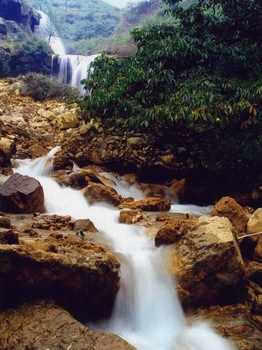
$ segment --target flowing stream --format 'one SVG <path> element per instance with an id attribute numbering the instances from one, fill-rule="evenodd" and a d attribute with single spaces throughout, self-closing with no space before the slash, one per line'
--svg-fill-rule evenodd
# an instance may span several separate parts
<path id="1" fill-rule="evenodd" d="M 54 148 L 46 157 L 42 157 L 32 161 L 28 160 L 21 161 L 19 167 L 13 170 L 19 173 L 37 178 L 44 188 L 46 212 L 52 214 L 71 215 L 73 219 L 90 219 L 104 236 L 114 243 L 112 248 L 121 261 L 121 271 L 120 288 L 116 298 L 113 314 L 110 318 L 88 326 L 105 330 L 119 335 L 140 350 L 233 350 L 234 348 L 228 341 L 217 335 L 207 323 L 201 322 L 189 327 L 186 323 L 186 319 L 175 291 L 175 280 L 167 273 L 165 265 L 165 247 L 155 248 L 153 239 L 143 234 L 143 228 L 132 225 L 119 224 L 118 219 L 119 211 L 107 205 L 90 205 L 79 191 L 59 186 L 55 181 L 48 177 L 52 167 L 51 160 L 58 148 Z M 202 215 L 207 209 L 195 206 L 185 206 L 174 204 L 171 211 L 192 213 Z M 115 179 L 116 188 L 118 184 L 122 191 L 128 192 L 131 197 L 133 192 L 136 197 L 143 198 L 142 193 L 131 188 L 130 195 L 128 185 Z M 112 174 L 107 177 L 112 182 Z"/>

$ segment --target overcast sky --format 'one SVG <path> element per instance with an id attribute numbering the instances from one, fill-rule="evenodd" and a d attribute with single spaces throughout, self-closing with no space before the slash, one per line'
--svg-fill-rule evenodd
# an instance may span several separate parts
<path id="1" fill-rule="evenodd" d="M 103 1 L 108 3 L 113 6 L 115 6 L 119 8 L 124 8 L 127 4 L 132 3 L 138 3 L 142 1 L 143 0 L 103 0 Z"/>

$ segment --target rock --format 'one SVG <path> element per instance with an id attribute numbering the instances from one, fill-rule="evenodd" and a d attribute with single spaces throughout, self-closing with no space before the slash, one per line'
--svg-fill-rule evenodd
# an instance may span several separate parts
<path id="1" fill-rule="evenodd" d="M 215 206 L 213 211 L 211 215 L 216 216 L 222 216 L 226 217 L 230 220 L 232 224 L 240 234 L 245 232 L 248 219 L 246 211 L 232 198 L 231 198 L 227 196 L 226 197 L 222 197 Z"/>
<path id="2" fill-rule="evenodd" d="M 0 228 L 0 244 L 19 244 L 18 235 L 17 233 L 13 232 L 13 230 L 12 229 Z"/>
<path id="3" fill-rule="evenodd" d="M 91 220 L 87 219 L 79 219 L 75 221 L 74 222 L 74 230 L 77 231 L 83 231 L 94 232 L 92 233 L 98 232 L 97 228 L 94 225 Z"/>
<path id="4" fill-rule="evenodd" d="M 262 232 L 262 208 L 258 208 L 258 209 L 254 211 L 254 212 L 250 218 L 247 223 L 247 234 L 257 233 L 258 232 Z"/>
<path id="5" fill-rule="evenodd" d="M 10 165 L 10 161 L 12 157 L 15 153 L 16 152 L 16 148 L 14 139 L 10 138 L 5 138 L 0 136 L 0 165 L 1 167 Z"/>
<path id="6" fill-rule="evenodd" d="M 232 231 L 232 226 L 229 220 L 224 217 L 208 217 L 204 216 L 199 218 L 195 228 L 188 231 L 186 235 L 180 240 L 171 246 L 169 254 L 169 266 L 170 270 L 176 277 L 178 281 L 178 290 L 181 302 L 187 308 L 199 306 L 213 305 L 217 303 L 220 305 L 231 303 L 238 297 L 238 293 L 241 293 L 241 288 L 239 287 L 242 283 L 244 275 L 244 265 L 237 242 Z"/>
<path id="7" fill-rule="evenodd" d="M 119 276 L 118 272 L 119 262 L 111 253 L 100 246 L 76 237 L 65 236 L 61 233 L 51 233 L 44 239 L 39 236 L 20 237 L 19 244 L 0 244 L 0 259 L 1 263 L 0 278 L 0 294 L 1 308 L 5 308 L 26 302 L 31 302 L 38 299 L 50 299 L 54 300 L 78 318 L 86 320 L 97 315 L 107 314 L 112 306 L 112 302 L 118 289 Z"/>
<path id="8" fill-rule="evenodd" d="M 143 218 L 143 211 L 141 210 L 122 210 L 121 212 L 120 210 L 120 214 L 119 221 L 120 223 L 129 224 L 134 224 L 142 220 Z"/>
<path id="9" fill-rule="evenodd" d="M 262 237 L 259 237 L 258 241 L 255 247 L 253 255 L 253 258 L 255 261 L 262 262 Z"/>
<path id="10" fill-rule="evenodd" d="M 0 216 L 0 227 L 3 228 L 11 228 L 11 222 L 10 218 L 2 216 Z"/>
<path id="11" fill-rule="evenodd" d="M 40 183 L 36 179 L 16 173 L 15 172 L 4 184 L 0 185 L 0 209 L 5 212 L 18 213 L 23 213 L 44 212 L 44 194 L 43 189 Z"/>
<path id="12" fill-rule="evenodd" d="M 177 225 L 174 229 L 169 227 L 164 227 L 159 230 L 155 238 L 155 244 L 157 247 L 161 245 L 169 245 L 179 240 L 187 231 L 184 225 Z"/>
<path id="13" fill-rule="evenodd" d="M 188 323 L 194 327 L 194 324 L 198 325 L 199 323 L 208 322 L 213 329 L 219 334 L 225 338 L 231 341 L 234 346 L 239 350 L 260 350 L 262 333 L 260 324 L 251 315 L 248 308 L 240 304 L 234 304 L 229 306 L 214 306 L 210 308 L 200 309 L 194 312 L 189 313 L 187 319 Z"/>
<path id="14" fill-rule="evenodd" d="M 44 301 L 32 304 L 24 304 L 16 309 L 11 309 L 4 312 L 0 313 L 1 332 L 0 337 L 0 348 L 7 350 L 17 350 L 32 349 L 37 350 L 50 349 L 59 350 L 71 349 L 84 350 L 88 349 L 105 350 L 135 350 L 135 348 L 116 335 L 98 330 L 92 330 L 76 320 L 66 311 L 52 302 Z"/>
<path id="15" fill-rule="evenodd" d="M 152 197 L 148 197 L 148 198 L 133 202 L 129 202 L 131 201 L 121 203 L 119 206 L 120 209 L 126 208 L 135 209 L 140 209 L 144 211 L 169 211 L 171 207 L 171 201 L 168 199 L 158 198 Z"/>
<path id="16" fill-rule="evenodd" d="M 104 202 L 110 204 L 114 206 L 118 206 L 122 201 L 122 197 L 118 194 L 116 190 L 108 186 L 101 184 L 90 182 L 88 186 L 87 187 L 83 189 L 83 193 L 87 200 L 92 204 L 96 202 Z"/>

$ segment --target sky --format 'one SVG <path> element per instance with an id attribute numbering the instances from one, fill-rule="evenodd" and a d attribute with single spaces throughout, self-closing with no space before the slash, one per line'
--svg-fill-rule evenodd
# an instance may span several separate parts
<path id="1" fill-rule="evenodd" d="M 128 5 L 126 4 L 133 3 L 131 4 L 135 3 L 134 4 L 141 2 L 143 0 L 104 0 L 102 1 L 106 2 L 111 5 L 119 8 L 123 8 Z"/>

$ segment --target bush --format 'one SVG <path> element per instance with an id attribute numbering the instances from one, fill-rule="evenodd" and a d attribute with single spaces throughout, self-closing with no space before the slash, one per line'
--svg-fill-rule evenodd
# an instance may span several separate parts
<path id="1" fill-rule="evenodd" d="M 54 99 L 58 100 L 62 102 L 70 103 L 79 102 L 82 98 L 78 90 L 77 89 L 65 84 L 61 84 L 53 80 L 48 76 L 40 74 L 32 73 L 28 73 L 23 79 L 25 83 L 25 87 L 24 85 L 21 92 L 24 95 L 32 97 L 36 101 L 42 101 L 50 99 Z"/>

